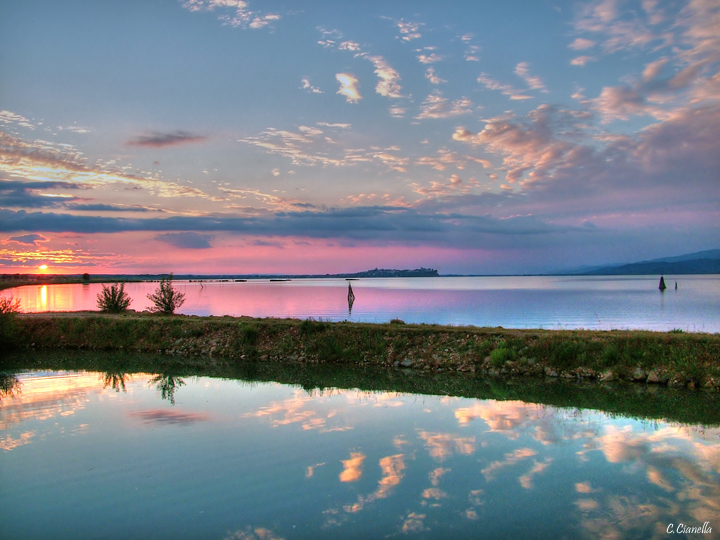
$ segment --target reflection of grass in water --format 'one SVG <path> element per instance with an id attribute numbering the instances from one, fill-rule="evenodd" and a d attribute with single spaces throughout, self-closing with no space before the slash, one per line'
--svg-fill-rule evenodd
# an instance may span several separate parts
<path id="1" fill-rule="evenodd" d="M 173 376 L 160 374 L 155 376 L 150 380 L 150 384 L 155 386 L 157 390 L 161 392 L 161 398 L 170 401 L 171 405 L 175 405 L 175 391 L 186 384 L 183 379 Z"/>
<path id="2" fill-rule="evenodd" d="M 126 373 L 114 371 L 108 371 L 103 374 L 102 378 L 103 382 L 103 388 L 110 387 L 117 392 L 121 390 L 126 393 L 126 383 L 130 376 Z"/>
<path id="3" fill-rule="evenodd" d="M 176 391 L 185 384 L 181 377 L 202 376 L 219 377 L 257 383 L 270 381 L 299 386 L 309 392 L 331 388 L 352 389 L 371 392 L 393 392 L 427 395 L 445 395 L 479 399 L 518 400 L 555 406 L 600 410 L 611 414 L 646 419 L 658 419 L 710 426 L 720 426 L 720 394 L 624 383 L 609 384 L 568 382 L 556 380 L 550 383 L 528 378 L 503 381 L 483 378 L 469 373 L 428 373 L 373 367 L 344 366 L 335 364 L 314 364 L 259 362 L 234 362 L 228 365 L 206 365 L 201 358 L 183 359 L 184 365 L 167 356 L 84 351 L 36 351 L 13 353 L 6 361 L 7 368 L 19 371 L 30 369 L 108 371 L 114 373 L 161 373 L 151 380 L 164 398 L 174 404 Z"/>
<path id="4" fill-rule="evenodd" d="M 0 401 L 4 398 L 13 398 L 21 393 L 21 383 L 15 375 L 10 373 L 0 373 Z"/>

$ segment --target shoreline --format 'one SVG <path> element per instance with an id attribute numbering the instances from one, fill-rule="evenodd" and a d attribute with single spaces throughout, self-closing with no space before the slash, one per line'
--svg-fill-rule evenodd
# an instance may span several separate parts
<path id="1" fill-rule="evenodd" d="M 466 373 L 489 379 L 557 379 L 607 382 L 623 381 L 716 392 L 720 391 L 720 334 L 626 330 L 561 330 L 515 329 L 406 324 L 400 321 L 382 324 L 240 317 L 163 316 L 133 312 L 117 315 L 94 312 L 60 312 L 52 313 L 17 314 L 8 320 L 6 341 L 19 349 L 95 350 L 161 354 L 172 365 L 228 366 L 246 361 L 288 364 L 334 364 L 352 366 L 373 366 L 413 373 Z"/>

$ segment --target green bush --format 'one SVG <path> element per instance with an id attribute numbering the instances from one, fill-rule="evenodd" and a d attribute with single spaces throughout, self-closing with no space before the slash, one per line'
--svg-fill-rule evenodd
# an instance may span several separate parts
<path id="1" fill-rule="evenodd" d="M 14 345 L 17 340 L 17 325 L 15 319 L 15 314 L 21 312 L 21 307 L 20 300 L 11 296 L 0 298 L 0 347 L 7 348 Z"/>
<path id="2" fill-rule="evenodd" d="M 307 336 L 318 333 L 324 332 L 328 329 L 329 325 L 321 320 L 315 320 L 312 318 L 310 318 L 301 322 L 299 328 L 300 335 Z"/>
<path id="3" fill-rule="evenodd" d="M 514 360 L 517 356 L 517 352 L 509 347 L 503 341 L 499 347 L 494 350 L 490 353 L 490 360 L 493 366 L 500 367 L 508 361 Z"/>
<path id="4" fill-rule="evenodd" d="M 154 304 L 149 310 L 154 313 L 173 314 L 185 301 L 185 294 L 174 289 L 172 285 L 172 273 L 166 278 L 161 279 L 158 289 L 152 294 L 146 295 Z"/>
<path id="5" fill-rule="evenodd" d="M 132 301 L 129 296 L 124 290 L 124 283 L 116 283 L 108 287 L 102 285 L 102 292 L 97 295 L 97 306 L 102 312 L 113 313 L 120 313 L 126 311 Z"/>

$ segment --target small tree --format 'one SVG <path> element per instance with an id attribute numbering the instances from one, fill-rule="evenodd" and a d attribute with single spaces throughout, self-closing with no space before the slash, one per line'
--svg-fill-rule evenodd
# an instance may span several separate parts
<path id="1" fill-rule="evenodd" d="M 185 294 L 174 289 L 172 285 L 172 273 L 166 278 L 162 278 L 159 286 L 155 293 L 146 295 L 153 302 L 154 306 L 149 309 L 154 313 L 173 314 L 175 310 L 179 308 L 185 301 Z"/>
<path id="2" fill-rule="evenodd" d="M 120 313 L 126 310 L 132 301 L 124 290 L 124 283 L 115 283 L 109 287 L 103 286 L 102 292 L 97 295 L 97 305 L 101 311 L 109 313 Z"/>
<path id="3" fill-rule="evenodd" d="M 21 312 L 21 304 L 20 299 L 15 298 L 12 296 L 8 297 L 0 297 L 0 314 L 4 314 L 17 313 Z"/>
<path id="4" fill-rule="evenodd" d="M 89 273 L 83 273 L 82 278 L 83 282 L 87 283 L 88 282 L 90 281 L 90 277 Z"/>

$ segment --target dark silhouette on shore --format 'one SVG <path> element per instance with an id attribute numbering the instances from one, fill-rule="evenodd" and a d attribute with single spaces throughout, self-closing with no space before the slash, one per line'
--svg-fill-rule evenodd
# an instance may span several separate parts
<path id="1" fill-rule="evenodd" d="M 663 291 L 667 288 L 663 276 L 661 276 L 659 284 L 659 290 Z"/>

